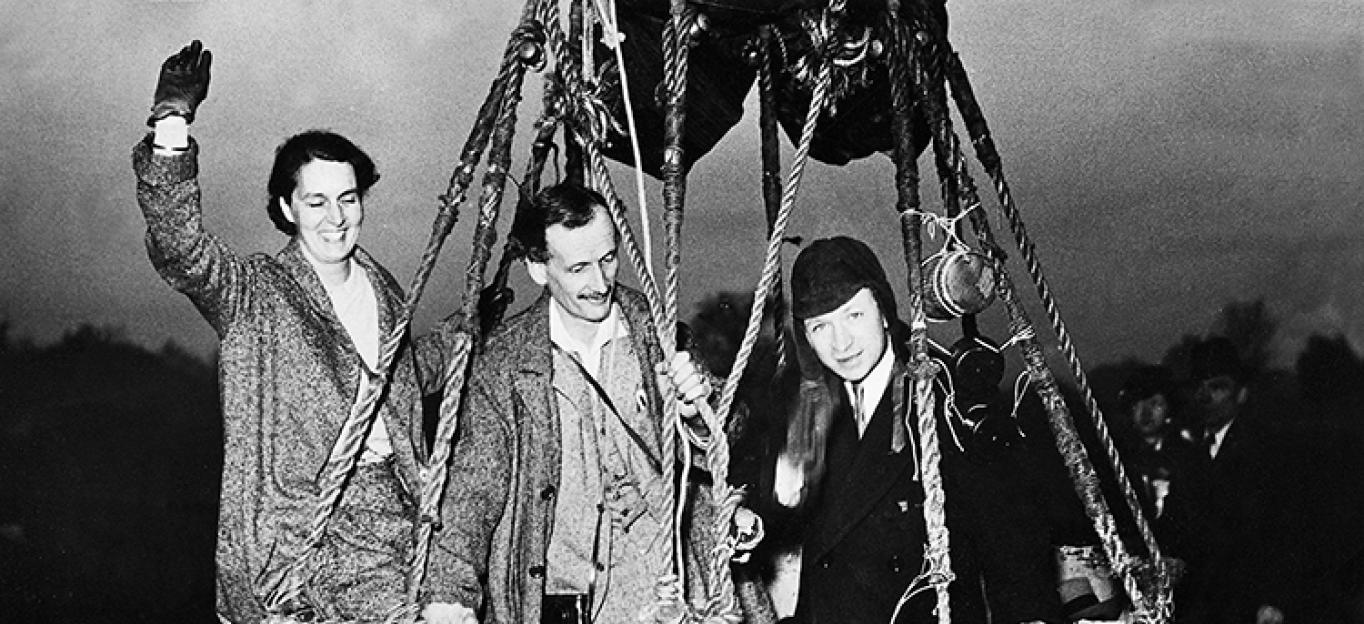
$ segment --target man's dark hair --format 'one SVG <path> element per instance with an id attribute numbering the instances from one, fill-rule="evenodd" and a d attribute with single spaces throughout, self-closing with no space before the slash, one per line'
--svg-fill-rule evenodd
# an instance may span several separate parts
<path id="1" fill-rule="evenodd" d="M 528 201 L 523 197 L 519 204 L 509 237 L 517 253 L 535 262 L 546 262 L 548 258 L 545 233 L 550 226 L 559 225 L 572 229 L 584 226 L 592 220 L 596 206 L 606 207 L 607 203 L 603 196 L 597 192 L 575 183 L 564 182 L 543 189 Z"/>
<path id="2" fill-rule="evenodd" d="M 280 206 L 280 199 L 288 203 L 298 183 L 298 173 L 303 166 L 315 160 L 323 160 L 350 164 L 354 171 L 359 192 L 362 198 L 380 177 L 374 162 L 366 153 L 348 139 L 333 132 L 321 130 L 309 130 L 290 137 L 278 147 L 267 188 L 269 195 L 266 211 L 277 229 L 290 236 L 297 234 L 297 226 L 287 219 Z"/>
<path id="3" fill-rule="evenodd" d="M 1191 354 L 1191 370 L 1193 381 L 1199 382 L 1223 375 L 1229 376 L 1239 383 L 1244 383 L 1249 375 L 1236 347 L 1227 337 L 1213 336 L 1194 345 Z"/>
<path id="4" fill-rule="evenodd" d="M 1119 403 L 1124 411 L 1130 410 L 1135 404 L 1161 394 L 1169 402 L 1173 403 L 1176 398 L 1173 376 L 1169 368 L 1161 365 L 1143 365 L 1135 370 L 1128 376 L 1119 393 Z"/>

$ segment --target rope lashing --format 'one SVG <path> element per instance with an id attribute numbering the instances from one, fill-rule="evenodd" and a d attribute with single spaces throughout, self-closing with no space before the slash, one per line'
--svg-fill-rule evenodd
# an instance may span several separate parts
<path id="1" fill-rule="evenodd" d="M 469 362 L 472 342 L 482 342 L 482 336 L 471 342 L 469 334 L 477 335 L 481 330 L 480 324 L 468 322 L 477 317 L 484 276 L 496 238 L 495 225 L 503 198 L 510 158 L 510 152 L 525 65 L 520 63 L 505 84 L 501 108 L 488 155 L 489 164 L 485 172 L 480 205 L 480 218 L 476 224 L 472 250 L 465 276 L 464 317 L 468 333 L 461 333 L 443 378 L 443 392 L 432 455 L 422 467 L 420 510 L 421 523 L 418 527 L 416 545 L 409 568 L 408 601 L 417 603 L 429 556 L 430 546 L 440 514 L 440 503 L 448 475 L 448 461 L 451 453 Z"/>
<path id="2" fill-rule="evenodd" d="M 771 229 L 758 285 L 755 291 L 746 330 L 730 374 L 727 379 L 716 411 L 724 418 L 730 413 L 740 380 L 756 343 L 761 325 L 764 303 L 776 279 L 780 265 L 780 252 L 803 175 L 818 119 L 827 106 L 832 72 L 832 40 L 823 53 L 799 142 L 793 155 L 791 169 L 788 173 L 782 196 L 781 207 Z M 846 0 L 832 0 L 826 10 L 836 19 L 840 19 L 846 8 Z"/>
<path id="3" fill-rule="evenodd" d="M 374 372 L 362 370 L 356 399 L 316 480 L 320 493 L 305 543 L 309 546 L 284 570 L 279 584 L 266 599 L 266 611 L 279 616 L 300 597 L 303 585 L 302 575 L 312 554 L 320 544 L 359 456 L 359 451 L 377 413 L 376 407 L 389 379 L 392 362 L 408 331 L 413 314 L 445 240 L 458 218 L 457 207 L 462 203 L 473 169 L 489 139 L 494 120 L 493 112 L 500 108 L 501 88 L 518 66 L 516 54 L 509 49 L 495 83 L 465 146 L 460 163 L 452 175 L 450 187 L 443 195 L 430 237 L 402 310 L 393 329 L 381 343 L 380 356 Z"/>
<path id="4" fill-rule="evenodd" d="M 1028 272 L 1033 281 L 1071 372 L 1075 377 L 1087 408 L 1092 418 L 1099 439 L 1115 470 L 1128 505 L 1132 508 L 1143 540 L 1154 561 L 1160 559 L 1160 551 L 1152 530 L 1144 516 L 1136 493 L 1125 473 L 1117 448 L 1081 363 L 1072 340 L 1060 315 L 1059 307 L 1046 279 L 1036 248 L 1026 230 L 1021 213 L 1014 201 L 1004 176 L 1002 165 L 959 58 L 955 53 L 950 58 L 948 75 L 956 99 L 977 151 L 977 156 L 986 167 L 987 172 L 995 182 L 1001 206 L 1007 218 Z"/>
<path id="5" fill-rule="evenodd" d="M 931 381 L 938 373 L 937 364 L 927 354 L 927 327 L 924 299 L 925 280 L 922 263 L 921 230 L 922 217 L 919 209 L 917 158 L 912 139 L 911 108 L 913 90 L 921 76 L 917 64 L 917 39 L 909 36 L 906 26 L 891 13 L 889 19 L 893 41 L 891 54 L 893 126 L 896 138 L 895 151 L 897 203 L 909 281 L 911 321 L 911 371 L 914 377 L 914 390 L 920 451 L 920 471 L 925 495 L 924 514 L 928 544 L 925 554 L 925 578 L 935 590 L 936 611 L 940 624 L 950 624 L 950 597 L 948 589 L 953 577 L 945 512 L 945 496 L 940 469 L 941 454 L 936 428 Z M 896 607 L 897 612 L 915 589 L 912 583 Z"/>
<path id="6" fill-rule="evenodd" d="M 671 360 L 676 350 L 676 328 L 679 287 L 680 247 L 686 180 L 683 168 L 684 157 L 685 107 L 688 61 L 690 46 L 687 37 L 690 32 L 687 21 L 694 18 L 683 0 L 671 0 L 670 17 L 664 28 L 662 38 L 663 47 L 664 123 L 664 146 L 660 173 L 663 181 L 665 254 L 665 275 L 662 295 L 663 319 L 657 328 L 665 360 Z M 664 407 L 664 431 L 672 432 L 680 427 L 678 407 L 674 401 L 666 401 Z M 671 434 L 664 439 L 663 454 L 668 466 L 676 461 L 678 437 Z M 681 530 L 673 530 L 673 572 L 680 576 Z M 684 504 L 683 495 L 674 498 L 673 514 L 675 526 L 680 528 Z M 679 488 L 679 493 L 684 493 L 687 488 Z"/>
<path id="7" fill-rule="evenodd" d="M 1035 246 L 1028 234 L 1020 212 L 1014 201 L 1003 171 L 1002 162 L 995 147 L 983 114 L 958 55 L 952 53 L 947 56 L 947 78 L 979 159 L 994 182 L 1001 209 L 1008 220 L 1013 235 L 1071 372 L 1076 381 L 1102 447 L 1113 469 L 1127 505 L 1130 509 L 1153 566 L 1163 568 L 1164 564 L 1158 543 L 1144 513 L 1097 401 L 1044 274 Z M 1173 607 L 1165 604 L 1146 605 L 1154 609 L 1160 621 L 1167 621 L 1172 614 L 1164 614 Z M 1167 599 L 1158 597 L 1160 603 L 1167 603 Z"/>
<path id="8" fill-rule="evenodd" d="M 767 235 L 771 236 L 775 220 L 780 210 L 782 190 L 780 148 L 778 137 L 778 125 L 772 51 L 773 27 L 764 25 L 760 30 L 759 45 L 757 52 L 759 67 L 759 120 L 761 140 L 762 183 L 762 194 L 766 217 Z M 782 338 L 782 330 L 786 322 L 786 309 L 781 276 L 778 272 L 769 299 L 770 311 L 776 335 L 776 370 L 783 370 L 788 363 L 787 343 Z"/>
<path id="9" fill-rule="evenodd" d="M 1122 541 L 1114 519 L 1101 491 L 1098 478 L 1051 372 L 1045 362 L 1045 356 L 1035 338 L 1031 323 L 1017 296 L 1009 272 L 1002 270 L 997 275 L 997 292 L 1010 317 L 1010 330 L 1016 336 L 1030 375 L 1047 410 L 1049 424 L 1076 491 L 1115 571 L 1120 577 L 1139 614 L 1148 610 L 1152 598 L 1138 582 L 1134 573 L 1137 563 Z M 989 254 L 997 258 L 998 247 L 984 215 L 979 214 L 971 218 L 978 237 Z M 978 203 L 974 186 L 965 172 L 965 165 L 957 158 L 962 192 L 968 203 Z"/>

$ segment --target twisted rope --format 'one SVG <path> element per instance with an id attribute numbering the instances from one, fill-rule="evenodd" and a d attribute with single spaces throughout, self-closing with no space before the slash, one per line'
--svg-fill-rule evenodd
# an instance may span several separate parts
<path id="1" fill-rule="evenodd" d="M 463 203 L 472 172 L 489 140 L 495 112 L 500 105 L 501 87 L 508 79 L 514 65 L 514 56 L 509 51 L 488 98 L 484 103 L 462 153 L 460 162 L 452 175 L 449 187 L 441 200 L 431 233 L 403 307 L 393 329 L 383 340 L 375 372 L 361 370 L 357 396 L 316 479 L 320 492 L 305 543 L 307 547 L 282 573 L 281 582 L 266 599 L 266 611 L 273 615 L 280 615 L 301 595 L 304 581 L 302 576 L 311 557 L 321 543 L 336 507 L 345 489 L 348 477 L 358 461 L 360 449 L 377 413 L 376 407 L 389 380 L 392 362 L 408 333 L 412 317 L 446 238 L 458 219 L 458 206 Z"/>
<path id="2" fill-rule="evenodd" d="M 773 28 L 766 25 L 760 28 L 759 51 L 759 82 L 760 110 L 759 119 L 761 138 L 762 175 L 761 179 L 768 237 L 772 234 L 773 226 L 780 209 L 782 184 L 775 87 L 774 83 L 772 50 Z M 782 291 L 782 280 L 779 272 L 775 278 L 768 304 L 778 338 L 776 342 L 776 370 L 784 370 L 788 357 L 786 341 L 779 338 L 786 319 L 785 301 Z M 777 266 L 780 273 L 780 258 Z"/>
<path id="3" fill-rule="evenodd" d="M 832 38 L 826 46 L 818 70 L 800 140 L 792 159 L 792 168 L 788 174 L 782 196 L 781 207 L 772 225 L 759 282 L 755 292 L 745 333 L 730 373 L 727 379 L 716 411 L 724 418 L 729 414 L 742 376 L 757 340 L 765 301 L 776 279 L 780 265 L 780 251 L 806 164 L 818 119 L 827 105 L 832 72 L 833 42 Z M 835 19 L 843 14 L 847 0 L 831 0 L 827 12 Z"/>
<path id="4" fill-rule="evenodd" d="M 594 0 L 594 4 L 599 20 L 604 29 L 603 38 L 614 53 L 617 64 L 620 88 L 633 161 L 638 165 L 642 160 L 638 131 L 633 108 L 630 104 L 632 100 L 625 60 L 621 44 L 625 36 L 619 32 L 615 0 L 606 0 L 607 5 L 603 5 L 603 0 Z M 643 169 L 639 166 L 635 166 L 633 175 L 643 243 L 643 255 L 648 273 L 653 274 L 651 229 L 648 217 L 648 208 Z"/>
<path id="5" fill-rule="evenodd" d="M 1147 594 L 1133 575 L 1134 559 L 1128 552 L 1119 535 L 1115 521 L 1102 494 L 1098 477 L 1077 432 L 1072 418 L 1045 359 L 1027 314 L 1018 298 L 1003 258 L 985 216 L 978 211 L 972 211 L 972 222 L 979 240 L 997 266 L 997 293 L 1004 303 L 1010 319 L 1010 333 L 1020 338 L 1017 343 L 1024 358 L 1028 371 L 1047 410 L 1049 424 L 1076 491 L 1115 571 L 1120 575 L 1125 589 L 1135 605 L 1147 604 Z M 970 207 L 980 203 L 974 187 L 957 150 L 954 165 L 963 197 Z M 954 134 L 950 136 L 952 146 L 956 145 Z"/>
<path id="6" fill-rule="evenodd" d="M 1092 421 L 1097 437 L 1114 472 L 1126 504 L 1130 509 L 1153 566 L 1163 566 L 1160 548 L 1143 510 L 1102 411 L 1093 394 L 1092 389 L 1043 271 L 1035 246 L 1028 233 L 1004 175 L 1002 164 L 958 54 L 952 53 L 947 58 L 947 77 L 979 158 L 994 183 L 1001 208 L 1008 220 L 1010 228 L 1027 270 L 1036 287 L 1037 292 L 1070 370 L 1076 381 Z M 1156 595 L 1158 604 L 1137 603 L 1139 609 L 1153 609 L 1159 621 L 1167 621 L 1172 614 L 1168 598 Z"/>
<path id="7" fill-rule="evenodd" d="M 480 216 L 475 228 L 473 247 L 466 271 L 463 311 L 467 332 L 461 332 L 456 338 L 454 353 L 443 375 L 443 392 L 432 454 L 421 468 L 420 522 L 409 570 L 407 592 L 408 602 L 417 603 L 429 556 L 430 544 L 439 521 L 442 495 L 448 476 L 448 462 L 452 449 L 471 351 L 470 333 L 481 332 L 477 319 L 479 298 L 486 270 L 496 238 L 495 225 L 503 198 L 510 158 L 510 149 L 516 123 L 516 108 L 519 102 L 525 64 L 516 63 L 505 81 L 498 118 L 491 145 L 481 193 Z M 525 34 L 513 35 L 513 41 L 520 41 Z"/>
<path id="8" fill-rule="evenodd" d="M 661 168 L 664 201 L 665 273 L 663 289 L 663 322 L 657 327 L 665 361 L 671 360 L 676 350 L 676 327 L 679 287 L 680 245 L 686 184 L 683 168 L 684 157 L 685 103 L 689 50 L 688 31 L 688 12 L 685 0 L 671 0 L 670 18 L 663 30 L 663 83 L 665 91 L 664 147 Z M 671 433 L 664 439 L 663 454 L 668 466 L 676 461 L 678 436 L 673 434 L 680 425 L 678 407 L 674 401 L 665 401 L 664 430 Z M 673 563 L 675 575 L 680 568 L 682 514 L 684 510 L 686 487 L 681 487 L 674 499 Z"/>
<path id="9" fill-rule="evenodd" d="M 538 13 L 546 33 L 546 42 L 555 61 L 555 72 L 563 89 L 561 100 L 565 116 L 571 123 L 587 155 L 594 188 L 600 191 L 607 200 L 608 213 L 620 234 L 627 258 L 640 283 L 641 289 L 650 305 L 651 318 L 657 326 L 664 317 L 657 286 L 637 243 L 626 214 L 626 209 L 612 182 L 599 148 L 602 133 L 597 131 L 597 124 L 591 113 L 581 104 L 588 96 L 576 69 L 578 65 L 572 54 L 559 21 L 558 8 L 556 2 L 543 0 L 543 5 Z"/>
<path id="10" fill-rule="evenodd" d="M 935 591 L 937 617 L 940 624 L 950 624 L 951 616 L 949 585 L 955 578 L 952 571 L 949 544 L 950 537 L 945 515 L 946 495 L 942 484 L 940 444 L 937 429 L 937 416 L 934 409 L 935 402 L 932 389 L 932 381 L 939 372 L 939 364 L 921 351 L 913 365 L 914 389 L 920 452 L 920 470 L 923 480 L 925 496 L 924 513 L 928 546 L 924 554 L 926 569 L 924 578 Z M 926 323 L 921 308 L 914 314 L 916 320 L 912 326 L 912 331 L 926 334 Z"/>
<path id="11" fill-rule="evenodd" d="M 933 406 L 932 381 L 938 373 L 938 364 L 928 356 L 926 315 L 923 304 L 924 284 L 921 235 L 922 217 L 919 211 L 917 156 L 914 150 L 911 119 L 912 94 L 922 77 L 918 67 L 916 41 L 908 35 L 906 25 L 891 13 L 889 18 L 893 40 L 891 53 L 893 126 L 896 139 L 895 148 L 897 204 L 910 289 L 912 371 L 915 379 L 914 390 L 920 451 L 920 469 L 925 496 L 924 514 L 928 544 L 925 556 L 927 580 L 935 590 L 937 616 L 941 624 L 950 624 L 950 596 L 948 590 L 953 577 L 945 512 L 946 497 L 940 470 L 941 454 Z M 897 612 L 916 589 L 912 583 L 896 608 Z"/>

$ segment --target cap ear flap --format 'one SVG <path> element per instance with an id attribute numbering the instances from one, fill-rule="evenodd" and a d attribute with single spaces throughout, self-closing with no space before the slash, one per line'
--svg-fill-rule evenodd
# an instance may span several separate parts
<path id="1" fill-rule="evenodd" d="M 779 503 L 788 507 L 798 507 L 814 495 L 823 477 L 828 440 L 835 406 L 831 389 L 823 379 L 804 377 L 804 368 L 787 426 L 785 443 L 778 457 L 778 469 L 773 489 Z"/>
<path id="2" fill-rule="evenodd" d="M 817 380 L 823 377 L 823 366 L 806 336 L 802 320 L 792 318 L 791 332 L 802 380 Z"/>

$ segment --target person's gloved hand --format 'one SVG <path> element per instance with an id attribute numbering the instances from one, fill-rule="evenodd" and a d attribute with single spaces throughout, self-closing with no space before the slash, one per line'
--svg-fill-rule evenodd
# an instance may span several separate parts
<path id="1" fill-rule="evenodd" d="M 158 120 L 174 115 L 182 116 L 187 122 L 192 124 L 196 108 L 207 96 L 210 78 L 211 53 L 203 48 L 200 41 L 195 40 L 179 52 L 167 58 L 162 65 L 153 100 L 152 111 L 147 123 L 152 127 Z"/>
<path id="2" fill-rule="evenodd" d="M 751 510 L 742 506 L 736 508 L 731 527 L 731 536 L 735 541 L 735 551 L 731 559 L 737 563 L 747 563 L 753 551 L 766 535 L 761 517 Z"/>

